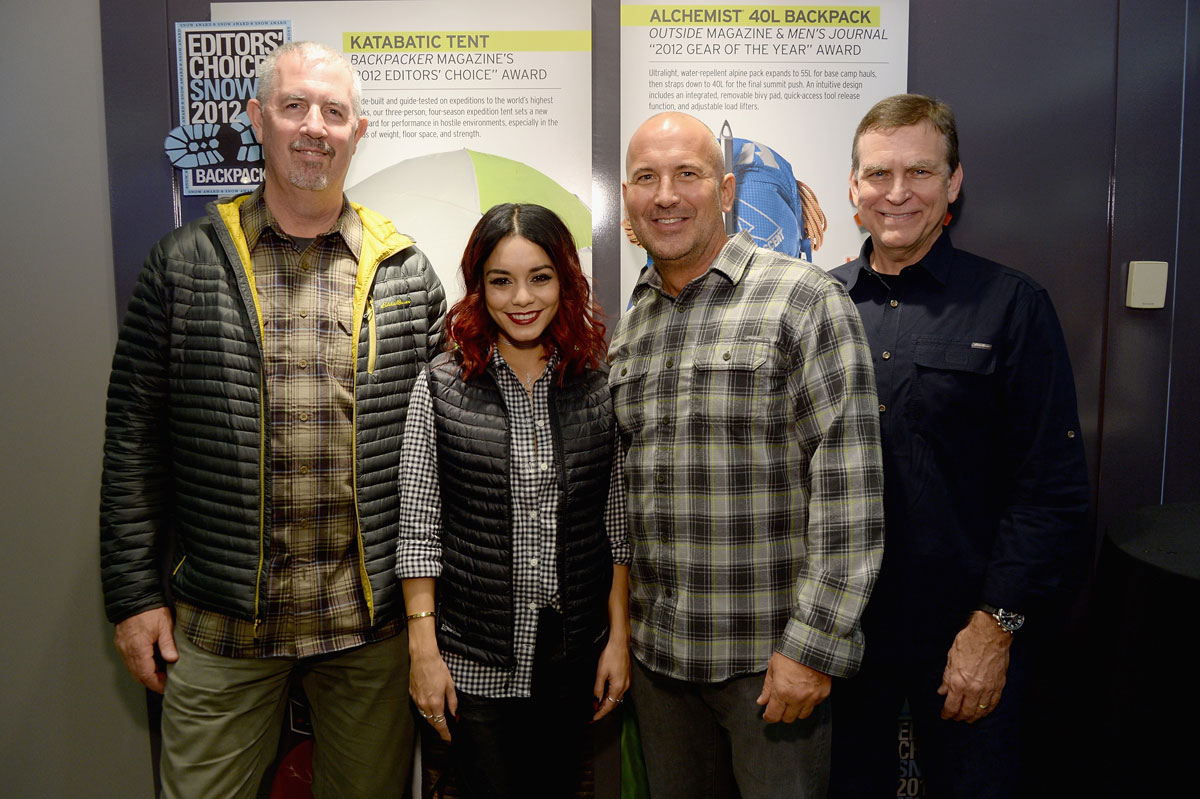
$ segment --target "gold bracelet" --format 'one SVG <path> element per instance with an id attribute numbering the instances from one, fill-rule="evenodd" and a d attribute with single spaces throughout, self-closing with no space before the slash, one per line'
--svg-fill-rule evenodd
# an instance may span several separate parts
<path id="1" fill-rule="evenodd" d="M 426 611 L 424 612 L 415 613 L 407 615 L 407 620 L 410 621 L 426 617 L 430 617 L 435 615 L 435 611 Z"/>

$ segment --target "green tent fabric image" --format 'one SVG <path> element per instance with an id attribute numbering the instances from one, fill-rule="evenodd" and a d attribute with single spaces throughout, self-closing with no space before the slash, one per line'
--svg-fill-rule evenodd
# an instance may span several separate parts
<path id="1" fill-rule="evenodd" d="M 467 238 L 484 211 L 503 202 L 536 203 L 552 209 L 562 218 L 574 236 L 584 270 L 590 275 L 591 263 L 592 225 L 591 211 L 585 203 L 546 174 L 522 162 L 496 155 L 463 148 L 410 158 L 385 168 L 345 190 L 352 200 L 391 218 L 399 231 L 411 237 L 432 262 L 451 303 L 465 292 L 457 273 Z"/>

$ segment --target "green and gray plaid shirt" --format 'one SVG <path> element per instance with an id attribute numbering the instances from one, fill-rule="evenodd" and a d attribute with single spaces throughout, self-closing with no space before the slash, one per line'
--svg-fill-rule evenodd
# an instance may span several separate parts
<path id="1" fill-rule="evenodd" d="M 631 611 L 634 653 L 651 671 L 684 680 L 706 684 L 765 670 L 774 651 L 835 677 L 856 672 L 863 646 L 859 620 L 877 574 L 883 551 L 883 487 L 877 403 L 871 358 L 857 311 L 839 282 L 806 263 L 760 248 L 744 232 L 731 239 L 708 270 L 674 297 L 664 294 L 658 271 L 650 267 L 634 289 L 634 305 L 619 322 L 611 344 L 611 386 L 626 459 L 632 564 Z"/>

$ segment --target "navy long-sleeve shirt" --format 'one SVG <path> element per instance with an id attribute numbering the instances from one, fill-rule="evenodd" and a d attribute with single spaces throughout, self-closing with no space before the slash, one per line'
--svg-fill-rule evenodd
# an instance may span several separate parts
<path id="1" fill-rule="evenodd" d="M 1090 496 L 1072 373 L 1059 322 L 1046 291 L 1024 274 L 954 248 L 944 231 L 925 258 L 894 276 L 876 274 L 870 267 L 871 240 L 866 242 L 858 259 L 832 272 L 845 284 L 862 317 L 876 372 L 885 473 L 885 553 L 881 576 L 863 622 L 869 642 L 873 627 L 881 639 L 921 640 L 946 646 L 981 601 L 1035 617 L 1043 602 L 1066 589 L 1085 549 L 1083 525 Z"/>

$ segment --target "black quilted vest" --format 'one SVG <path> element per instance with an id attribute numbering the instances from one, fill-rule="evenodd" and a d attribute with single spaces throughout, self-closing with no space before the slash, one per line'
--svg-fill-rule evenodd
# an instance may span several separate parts
<path id="1" fill-rule="evenodd" d="M 509 438 L 506 407 L 490 370 L 468 383 L 462 382 L 454 353 L 445 353 L 434 360 L 428 372 L 434 411 L 442 507 L 442 573 L 437 585 L 439 647 L 492 667 L 513 666 L 513 609 Z M 615 442 L 615 427 L 607 381 L 607 368 L 567 378 L 563 386 L 552 385 L 548 396 L 553 448 L 560 489 L 556 543 L 559 590 L 563 609 L 565 651 L 569 660 L 594 655 L 607 632 L 607 601 L 612 575 L 611 553 L 603 522 Z"/>

